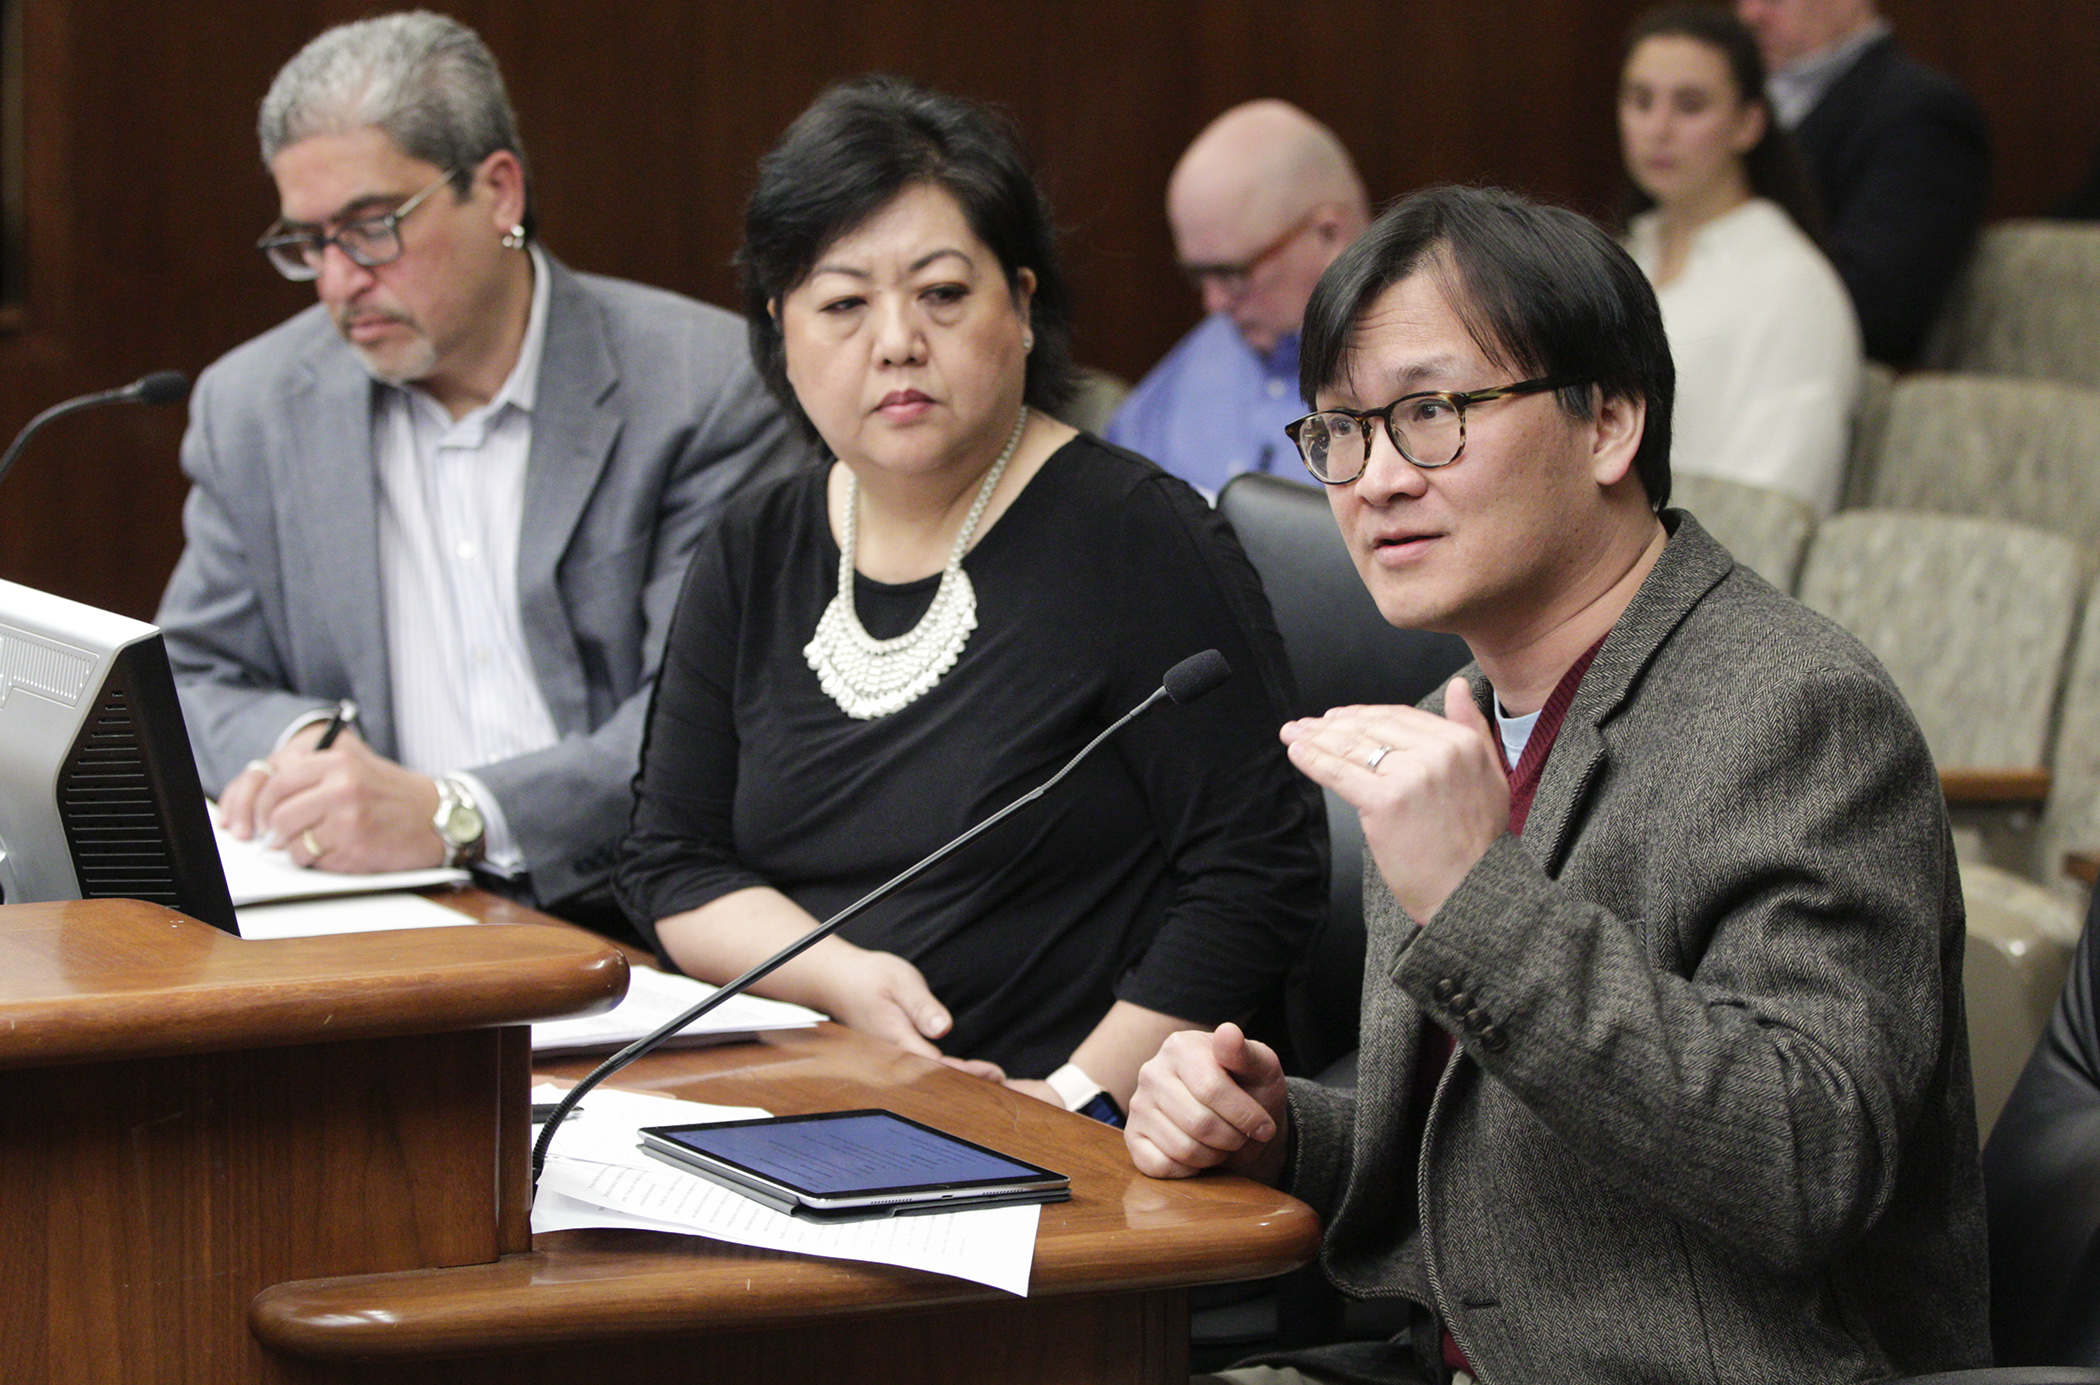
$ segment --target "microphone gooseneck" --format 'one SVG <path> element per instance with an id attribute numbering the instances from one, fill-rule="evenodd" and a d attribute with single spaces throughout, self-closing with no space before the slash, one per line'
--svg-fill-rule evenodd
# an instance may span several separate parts
<path id="1" fill-rule="evenodd" d="M 107 404 L 138 403 L 153 405 L 179 402 L 188 395 L 189 379 L 181 371 L 155 371 L 128 385 L 77 397 L 50 407 L 35 416 L 17 435 L 4 455 L 0 455 L 0 482 L 15 464 L 29 439 L 48 424 L 66 415 Z"/>
<path id="2" fill-rule="evenodd" d="M 1128 724 L 1166 699 L 1183 706 L 1210 692 L 1231 676 L 1230 665 L 1214 648 L 1187 658 L 1169 670 L 1159 688 L 1088 742 L 1049 779 L 832 916 L 809 933 L 602 1062 L 565 1094 L 545 1123 L 532 1151 L 531 1178 L 536 1189 L 556 1129 L 590 1090 L 692 1023 L 827 937 L 847 923 L 1024 806 L 1035 801 L 1067 777 L 1079 763 Z"/>

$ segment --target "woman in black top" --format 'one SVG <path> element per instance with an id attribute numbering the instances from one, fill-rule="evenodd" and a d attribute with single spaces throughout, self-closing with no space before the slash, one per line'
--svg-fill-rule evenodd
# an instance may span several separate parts
<path id="1" fill-rule="evenodd" d="M 697 552 L 668 645 L 642 761 L 634 828 L 618 878 L 623 903 L 676 965 L 707 980 L 727 980 L 1048 776 L 1105 725 L 1151 692 L 1168 666 L 1207 647 L 1222 649 L 1237 675 L 1204 701 L 1143 717 L 1051 794 L 768 978 L 759 988 L 930 1056 L 946 1051 L 1043 1098 L 1079 1106 L 1098 1088 L 1127 1103 L 1139 1068 L 1169 1032 L 1243 1016 L 1277 985 L 1313 923 L 1321 900 L 1317 799 L 1289 768 L 1274 734 L 1288 707 L 1288 672 L 1259 583 L 1224 524 L 1182 483 L 1047 416 L 1067 388 L 1066 302 L 1045 208 L 1009 133 L 979 109 L 887 78 L 834 87 L 796 122 L 763 164 L 742 252 L 753 347 L 762 375 L 838 461 L 739 499 Z"/>

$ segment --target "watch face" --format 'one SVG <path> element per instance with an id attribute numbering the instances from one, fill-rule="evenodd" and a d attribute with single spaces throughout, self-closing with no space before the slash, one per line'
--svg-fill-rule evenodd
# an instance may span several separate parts
<path id="1" fill-rule="evenodd" d="M 443 834 L 448 843 L 456 847 L 467 845 L 480 837 L 484 829 L 483 819 L 477 810 L 465 804 L 455 803 L 451 808 L 446 820 Z"/>

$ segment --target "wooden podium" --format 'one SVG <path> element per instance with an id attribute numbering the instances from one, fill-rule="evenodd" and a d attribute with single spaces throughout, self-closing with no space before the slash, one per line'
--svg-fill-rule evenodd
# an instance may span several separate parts
<path id="1" fill-rule="evenodd" d="M 529 1020 L 607 1006 L 624 992 L 627 963 L 614 949 L 576 930 L 538 925 L 460 928 L 265 942 L 244 941 L 155 905 L 112 900 L 0 908 L 0 1242 L 0 1380 L 68 1385 L 208 1385 L 303 1378 L 264 1351 L 248 1327 L 255 1294 L 288 1279 L 486 1263 L 529 1248 L 526 1155 Z"/>
<path id="2" fill-rule="evenodd" d="M 247 943 L 160 908 L 124 901 L 0 909 L 0 1206 L 12 1262 L 0 1275 L 0 1381 L 309 1385 L 551 1385 L 555 1382 L 803 1381 L 1066 1385 L 1186 1381 L 1186 1285 L 1280 1274 L 1317 1249 L 1318 1220 L 1290 1197 L 1235 1177 L 1156 1182 L 1133 1172 L 1114 1131 L 827 1024 L 746 1044 L 659 1053 L 621 1074 L 619 1086 L 786 1112 L 882 1105 L 1071 1174 L 1074 1200 L 1044 1208 L 1029 1298 L 898 1267 L 804 1258 L 649 1232 L 527 1231 L 527 1020 L 597 1007 L 622 992 L 627 963 L 610 945 L 474 891 L 444 899 L 498 926 Z M 589 1064 L 571 1060 L 550 1071 L 578 1076 Z"/>

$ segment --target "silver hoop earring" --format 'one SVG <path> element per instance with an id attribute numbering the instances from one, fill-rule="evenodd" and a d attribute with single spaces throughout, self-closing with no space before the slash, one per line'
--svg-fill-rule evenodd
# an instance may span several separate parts
<path id="1" fill-rule="evenodd" d="M 514 249 L 522 248 L 526 243 L 526 234 L 525 229 L 521 223 L 514 225 L 509 231 L 502 236 L 500 244 L 505 248 Z"/>

